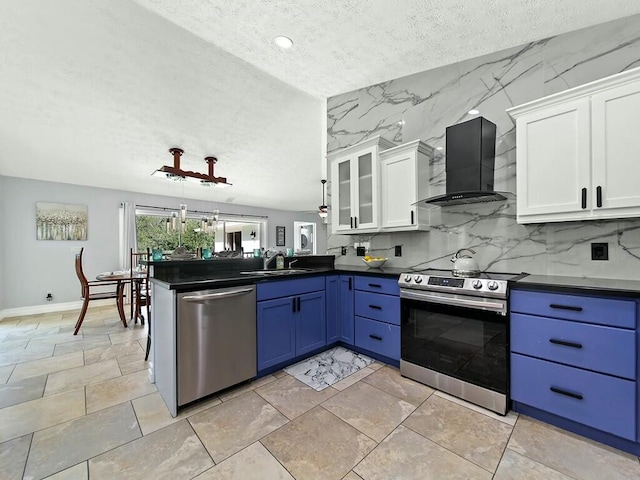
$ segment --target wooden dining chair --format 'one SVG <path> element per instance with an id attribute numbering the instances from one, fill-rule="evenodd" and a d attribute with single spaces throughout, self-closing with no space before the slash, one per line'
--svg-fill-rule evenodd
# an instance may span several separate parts
<path id="1" fill-rule="evenodd" d="M 151 319 L 150 315 L 151 301 L 151 292 L 149 278 L 149 269 L 148 265 L 142 265 L 140 261 L 149 261 L 151 258 L 151 253 L 148 247 L 145 252 L 134 252 L 133 247 L 130 251 L 131 259 L 131 275 L 132 297 L 131 307 L 132 317 L 135 315 L 135 324 L 139 315 L 143 326 L 145 318 L 141 313 L 141 307 L 146 306 L 146 316 L 148 323 L 148 332 L 145 359 L 146 362 L 149 356 L 151 343 Z M 147 276 L 143 279 L 134 279 L 134 270 L 137 266 L 140 271 L 140 267 L 144 267 L 144 271 Z"/>
<path id="2" fill-rule="evenodd" d="M 75 254 L 75 270 L 81 285 L 81 296 L 83 303 L 81 311 L 75 326 L 74 335 L 77 335 L 87 311 L 89 303 L 92 300 L 118 299 L 118 294 L 117 289 L 115 290 L 92 292 L 91 290 L 97 287 L 102 287 L 114 285 L 117 286 L 117 282 L 101 281 L 88 281 L 83 271 L 82 259 L 84 247 L 82 247 L 79 253 Z"/>

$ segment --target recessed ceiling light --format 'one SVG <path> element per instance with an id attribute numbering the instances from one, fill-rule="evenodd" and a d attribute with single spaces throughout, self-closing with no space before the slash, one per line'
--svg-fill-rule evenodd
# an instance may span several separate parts
<path id="1" fill-rule="evenodd" d="M 279 35 L 280 36 L 276 36 L 273 40 L 275 44 L 279 47 L 283 49 L 290 49 L 293 45 L 293 41 L 289 38 L 288 37 Z"/>
<path id="2" fill-rule="evenodd" d="M 479 114 L 480 113 L 479 110 L 475 109 L 472 109 L 468 111 L 468 114 L 473 115 Z"/>
<path id="3" fill-rule="evenodd" d="M 439 151 L 443 150 L 443 147 L 437 147 L 436 150 L 440 150 Z"/>

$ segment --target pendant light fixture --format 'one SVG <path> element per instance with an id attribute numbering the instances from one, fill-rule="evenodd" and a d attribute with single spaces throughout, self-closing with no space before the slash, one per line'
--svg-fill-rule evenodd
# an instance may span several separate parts
<path id="1" fill-rule="evenodd" d="M 323 204 L 318 207 L 319 209 L 318 214 L 326 223 L 326 219 L 328 215 L 328 208 L 325 203 L 325 185 L 327 181 L 327 180 L 323 179 L 321 180 L 322 186 L 322 203 Z"/>
<path id="2" fill-rule="evenodd" d="M 175 181 L 194 181 L 199 183 L 203 186 L 212 186 L 222 188 L 231 186 L 226 177 L 216 177 L 214 174 L 214 166 L 218 161 L 216 157 L 212 156 L 208 156 L 204 159 L 208 166 L 208 173 L 204 173 L 182 170 L 180 164 L 180 158 L 184 152 L 181 148 L 172 148 L 168 150 L 173 156 L 173 166 L 163 166 L 152 173 L 152 176 L 157 176 Z"/>

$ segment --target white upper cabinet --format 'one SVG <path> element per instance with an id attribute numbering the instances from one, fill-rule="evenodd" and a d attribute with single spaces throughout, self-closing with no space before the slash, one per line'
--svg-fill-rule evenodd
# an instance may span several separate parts
<path id="1" fill-rule="evenodd" d="M 429 164 L 433 154 L 433 148 L 418 140 L 388 149 L 380 153 L 381 179 L 381 231 L 396 231 L 429 230 L 429 210 L 425 208 L 419 208 L 413 204 L 429 196 Z"/>
<path id="2" fill-rule="evenodd" d="M 637 136 L 640 128 L 640 69 L 634 69 L 507 110 L 516 121 L 517 223 L 528 223 L 634 217 L 640 215 L 640 189 L 637 179 L 640 173 L 640 143 Z"/>
<path id="3" fill-rule="evenodd" d="M 379 155 L 380 151 L 394 146 L 395 144 L 377 136 L 328 155 L 331 175 L 331 195 L 332 229 L 334 233 L 369 233 L 379 231 L 380 224 L 379 213 L 380 200 Z"/>

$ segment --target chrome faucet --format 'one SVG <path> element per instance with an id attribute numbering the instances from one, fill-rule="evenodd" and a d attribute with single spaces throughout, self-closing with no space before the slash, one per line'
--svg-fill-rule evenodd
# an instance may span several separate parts
<path id="1" fill-rule="evenodd" d="M 288 268 L 291 269 L 293 264 L 297 262 L 298 262 L 299 259 L 295 259 L 291 261 L 290 260 Z"/>

